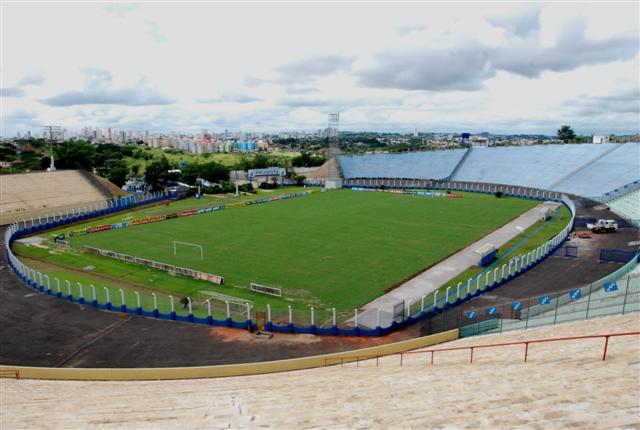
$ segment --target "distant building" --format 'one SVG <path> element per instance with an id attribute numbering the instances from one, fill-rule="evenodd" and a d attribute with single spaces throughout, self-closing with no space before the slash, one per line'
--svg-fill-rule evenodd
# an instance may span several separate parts
<path id="1" fill-rule="evenodd" d="M 594 144 L 598 144 L 609 143 L 610 141 L 610 140 L 609 136 L 599 135 L 594 135 L 593 138 L 593 142 Z"/>
<path id="2" fill-rule="evenodd" d="M 489 142 L 487 138 L 483 136 L 472 136 L 471 139 L 470 138 L 473 147 L 487 147 L 489 146 Z"/>

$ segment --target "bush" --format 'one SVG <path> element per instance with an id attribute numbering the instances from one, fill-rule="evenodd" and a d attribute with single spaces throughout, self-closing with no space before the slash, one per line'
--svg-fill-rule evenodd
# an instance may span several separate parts
<path id="1" fill-rule="evenodd" d="M 502 191 L 499 191 L 495 192 L 495 197 L 497 198 L 501 198 L 503 196 L 503 192 Z"/>
<path id="2" fill-rule="evenodd" d="M 295 180 L 297 186 L 303 186 L 304 184 L 305 179 L 306 181 L 306 176 L 297 176 L 296 175 Z"/>
<path id="3" fill-rule="evenodd" d="M 251 183 L 246 183 L 239 186 L 239 191 L 244 192 L 251 193 L 255 194 L 257 192 L 254 188 Z"/>
<path id="4" fill-rule="evenodd" d="M 261 182 L 259 186 L 260 189 L 276 189 L 278 188 L 278 184 L 277 183 L 273 183 Z"/>

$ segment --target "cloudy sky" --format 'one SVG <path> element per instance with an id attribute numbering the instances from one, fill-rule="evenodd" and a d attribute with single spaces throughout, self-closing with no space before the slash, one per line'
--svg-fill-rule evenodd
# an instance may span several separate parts
<path id="1" fill-rule="evenodd" d="M 639 3 L 421 3 L 322 4 L 260 3 L 2 3 L 0 85 L 2 136 L 28 131 L 37 132 L 43 124 L 61 125 L 71 129 L 93 126 L 156 131 L 242 130 L 247 131 L 310 130 L 326 127 L 328 112 L 341 112 L 341 129 L 389 131 L 487 131 L 497 133 L 554 133 L 561 124 L 570 123 L 579 133 L 638 133 L 640 112 L 639 58 L 640 53 Z"/>

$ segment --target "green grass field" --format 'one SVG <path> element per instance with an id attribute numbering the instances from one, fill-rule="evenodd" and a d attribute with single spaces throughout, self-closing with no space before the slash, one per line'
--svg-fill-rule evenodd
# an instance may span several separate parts
<path id="1" fill-rule="evenodd" d="M 280 302 L 348 309 L 360 306 L 381 295 L 388 289 L 483 236 L 536 205 L 531 201 L 466 193 L 462 199 L 434 198 L 341 190 L 293 199 L 251 206 L 75 237 L 71 241 L 77 255 L 46 255 L 55 262 L 67 258 L 78 263 L 79 249 L 88 245 L 218 274 L 225 277 L 225 285 L 221 286 L 185 279 L 171 283 L 181 277 L 163 274 L 164 282 L 148 282 L 141 276 L 133 276 L 139 284 L 177 293 L 193 294 L 195 290 L 207 289 L 266 303 L 278 303 L 279 299 L 248 292 L 249 283 L 254 282 L 283 288 L 285 299 Z M 99 257 L 83 255 L 82 264 L 94 264 L 116 274 L 119 267 L 127 275 L 131 265 Z M 181 246 L 177 256 L 173 256 L 172 240 L 203 244 L 205 259 L 201 263 L 197 249 Z"/>

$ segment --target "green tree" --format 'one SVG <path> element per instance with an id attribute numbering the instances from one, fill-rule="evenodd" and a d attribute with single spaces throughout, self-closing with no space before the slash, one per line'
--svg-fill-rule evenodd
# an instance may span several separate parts
<path id="1" fill-rule="evenodd" d="M 557 131 L 557 135 L 558 139 L 564 141 L 562 142 L 567 143 L 572 140 L 575 139 L 576 135 L 571 126 L 567 125 L 562 125 L 560 129 Z"/>
<path id="2" fill-rule="evenodd" d="M 112 159 L 107 162 L 107 179 L 119 187 L 122 187 L 126 182 L 128 178 L 128 170 L 127 165 L 125 161 L 120 159 Z"/>
<path id="3" fill-rule="evenodd" d="M 72 169 L 83 168 L 89 170 L 93 170 L 96 154 L 96 148 L 88 142 L 84 141 L 67 141 L 55 144 L 54 149 L 55 163 L 57 168 L 66 169 Z"/>
<path id="4" fill-rule="evenodd" d="M 202 163 L 199 167 L 199 177 L 211 182 L 229 181 L 229 168 L 219 163 L 211 161 L 213 162 Z"/>
<path id="5" fill-rule="evenodd" d="M 149 187 L 153 191 L 158 191 L 163 189 L 165 181 L 168 176 L 168 171 L 170 167 L 169 163 L 166 157 L 162 156 L 161 158 L 153 161 L 147 165 L 145 173 L 145 181 Z"/>
<path id="6" fill-rule="evenodd" d="M 325 156 L 320 154 L 315 154 L 311 152 L 307 151 L 302 151 L 300 156 L 295 157 L 292 161 L 292 165 L 295 167 L 313 167 L 322 165 L 326 160 Z"/>

